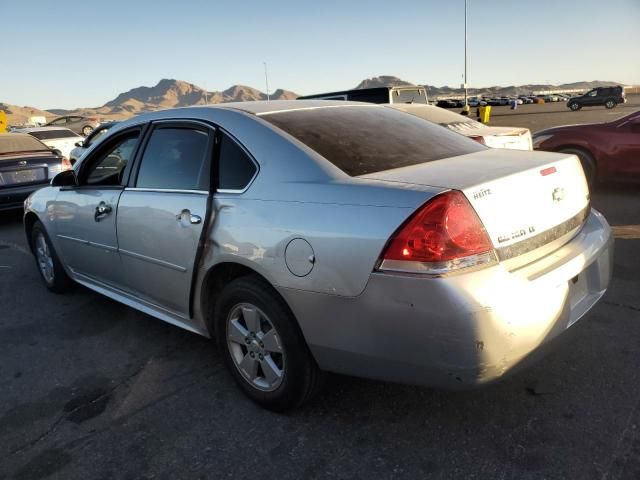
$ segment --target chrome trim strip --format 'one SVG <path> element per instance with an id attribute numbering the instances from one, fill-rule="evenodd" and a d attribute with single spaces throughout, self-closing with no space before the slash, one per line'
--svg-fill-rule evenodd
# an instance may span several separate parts
<path id="1" fill-rule="evenodd" d="M 88 244 L 93 247 L 104 249 L 109 251 L 116 252 L 118 251 L 118 248 L 94 242 L 89 241 Z"/>
<path id="2" fill-rule="evenodd" d="M 85 240 L 73 237 L 60 234 L 56 234 L 58 238 L 76 242 L 79 243 L 87 245 L 89 245 L 90 242 L 87 240 Z"/>
<path id="3" fill-rule="evenodd" d="M 558 239 L 574 230 L 576 230 L 584 224 L 590 212 L 590 203 L 583 210 L 566 221 L 552 228 L 538 234 L 530 238 L 505 247 L 495 249 L 501 262 L 524 254 L 546 245 Z"/>
<path id="4" fill-rule="evenodd" d="M 150 257 L 137 253 L 121 249 L 118 251 L 122 254 L 141 260 L 161 266 L 169 268 L 183 273 L 187 271 L 188 268 L 177 265 L 165 261 Z"/>
<path id="5" fill-rule="evenodd" d="M 125 191 L 153 192 L 160 193 L 175 193 L 192 194 L 207 195 L 210 193 L 205 190 L 196 190 L 174 189 L 151 188 L 131 187 L 126 187 Z"/>
<path id="6" fill-rule="evenodd" d="M 71 241 L 85 245 L 106 250 L 113 252 L 117 252 L 119 248 L 112 246 L 103 244 L 96 242 L 90 242 L 92 241 L 77 238 L 60 234 L 56 234 L 58 238 Z"/>

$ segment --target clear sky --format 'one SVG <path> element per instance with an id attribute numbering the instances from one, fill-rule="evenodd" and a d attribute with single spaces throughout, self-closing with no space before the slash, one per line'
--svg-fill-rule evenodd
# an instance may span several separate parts
<path id="1" fill-rule="evenodd" d="M 153 86 L 162 78 L 175 78 L 194 83 L 209 90 L 223 90 L 234 84 L 244 84 L 264 90 L 263 60 L 268 62 L 270 89 L 283 88 L 302 94 L 351 88 L 365 78 L 381 75 L 394 75 L 412 82 L 441 86 L 461 84 L 464 61 L 464 0 L 377 1 L 340 0 L 288 0 L 268 2 L 249 0 L 108 0 L 104 1 L 46 0 L 0 0 L 0 36 L 3 45 L 0 73 L 0 102 L 46 108 L 97 107 L 135 86 Z M 469 8 L 469 86 L 508 85 L 530 83 L 560 83 L 584 80 L 607 80 L 640 85 L 640 0 L 468 0 Z"/>

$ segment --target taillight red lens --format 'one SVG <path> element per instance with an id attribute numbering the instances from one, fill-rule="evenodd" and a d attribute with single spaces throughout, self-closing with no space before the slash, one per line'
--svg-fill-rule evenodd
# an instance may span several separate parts
<path id="1" fill-rule="evenodd" d="M 62 170 L 68 170 L 72 168 L 72 164 L 71 164 L 70 160 L 63 156 L 62 159 L 61 164 Z"/>
<path id="2" fill-rule="evenodd" d="M 483 145 L 486 145 L 486 143 L 483 136 L 471 136 L 468 138 L 470 138 L 475 141 Z"/>
<path id="3" fill-rule="evenodd" d="M 395 233 L 383 254 L 383 260 L 393 260 L 427 262 L 443 262 L 488 252 L 494 249 L 483 225 L 473 208 L 463 194 L 458 191 L 450 191 L 434 197 L 419 210 Z"/>

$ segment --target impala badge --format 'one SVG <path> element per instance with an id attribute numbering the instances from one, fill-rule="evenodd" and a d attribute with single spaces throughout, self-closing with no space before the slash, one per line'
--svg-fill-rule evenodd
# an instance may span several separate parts
<path id="1" fill-rule="evenodd" d="M 565 198 L 565 192 L 564 188 L 560 187 L 553 189 L 552 195 L 553 201 L 559 202 Z"/>

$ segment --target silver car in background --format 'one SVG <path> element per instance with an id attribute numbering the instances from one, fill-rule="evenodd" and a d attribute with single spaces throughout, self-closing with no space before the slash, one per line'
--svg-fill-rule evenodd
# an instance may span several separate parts
<path id="1" fill-rule="evenodd" d="M 589 193 L 579 161 L 574 155 L 490 149 L 438 125 L 382 105 L 320 100 L 231 103 L 152 112 L 118 124 L 73 167 L 25 201 L 24 226 L 42 278 L 51 291 L 62 292 L 73 281 L 160 319 L 202 335 L 215 337 L 227 366 L 240 387 L 251 398 L 269 409 L 282 410 L 301 404 L 317 390 L 323 371 L 440 387 L 471 387 L 497 380 L 524 363 L 579 320 L 602 297 L 610 281 L 613 249 L 609 226 L 601 214 L 590 208 Z"/>
<path id="2" fill-rule="evenodd" d="M 46 126 L 67 128 L 78 134 L 86 137 L 99 125 L 101 120 L 96 117 L 89 117 L 73 115 L 69 116 L 58 117 L 45 125 Z"/>

